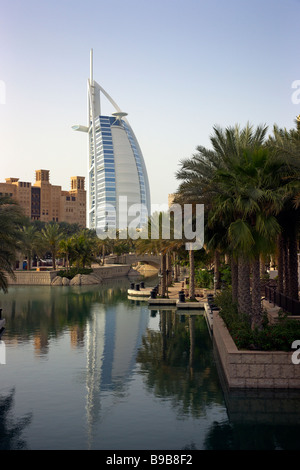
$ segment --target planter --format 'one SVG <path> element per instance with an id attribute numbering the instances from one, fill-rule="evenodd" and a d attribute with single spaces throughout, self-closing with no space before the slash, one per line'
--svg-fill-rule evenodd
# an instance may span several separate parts
<path id="1" fill-rule="evenodd" d="M 214 312 L 213 317 L 213 334 L 214 346 L 217 352 L 225 379 L 229 388 L 247 388 L 278 389 L 300 389 L 300 364 L 293 364 L 292 359 L 292 354 L 296 351 L 291 349 L 291 352 L 269 351 L 252 351 L 238 350 L 234 342 L 218 312 Z"/>

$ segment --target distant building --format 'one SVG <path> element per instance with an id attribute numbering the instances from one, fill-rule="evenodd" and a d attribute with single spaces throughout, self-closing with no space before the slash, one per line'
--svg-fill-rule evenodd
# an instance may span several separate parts
<path id="1" fill-rule="evenodd" d="M 24 211 L 25 215 L 33 221 L 38 220 L 45 222 L 61 222 L 76 223 L 83 227 L 86 227 L 86 201 L 85 178 L 77 176 L 71 178 L 71 191 L 63 191 L 61 187 L 50 183 L 49 170 L 36 170 L 36 181 L 33 186 L 30 182 L 25 182 L 19 181 L 19 178 L 6 178 L 6 183 L 0 183 L 0 195 L 6 195 L 10 196 L 17 201 Z"/>
<path id="2" fill-rule="evenodd" d="M 88 166 L 89 170 L 88 181 L 88 227 L 104 232 L 109 228 L 123 229 L 128 227 L 131 221 L 136 219 L 138 215 L 127 214 L 127 209 L 140 207 L 139 227 L 146 223 L 150 214 L 150 191 L 146 167 L 138 142 L 126 118 L 127 113 L 122 112 L 105 90 L 93 79 L 93 58 L 91 49 L 90 72 L 90 78 L 88 82 L 88 101 L 89 113 L 87 125 L 76 125 L 72 127 L 76 130 L 87 133 L 89 144 Z M 100 98 L 101 93 L 106 97 L 116 110 L 111 116 L 101 115 Z M 124 211 L 124 200 L 127 207 Z"/>

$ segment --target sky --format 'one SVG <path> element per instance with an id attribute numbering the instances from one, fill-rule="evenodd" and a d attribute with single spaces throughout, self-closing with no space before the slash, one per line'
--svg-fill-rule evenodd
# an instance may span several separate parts
<path id="1" fill-rule="evenodd" d="M 294 120 L 300 112 L 300 61 L 299 32 L 300 0 L 111 0 L 90 0 L 86 2 L 75 0 L 0 0 L 0 182 L 9 176 L 34 183 L 36 169 L 50 169 L 50 182 L 69 191 L 71 176 L 87 176 L 87 135 L 72 131 L 73 124 L 87 124 L 87 80 L 89 76 L 90 48 L 94 51 L 94 78 L 108 93 L 123 111 L 128 113 L 127 118 L 139 142 L 147 168 L 150 185 L 152 204 L 167 204 L 168 194 L 176 191 L 179 184 L 176 174 L 183 159 L 192 157 L 198 145 L 209 146 L 214 124 L 224 128 L 238 123 L 242 128 L 248 122 L 254 126 L 266 123 L 271 134 L 274 124 L 290 129 L 295 126 Z M 109 114 L 114 111 L 104 97 L 101 110 Z"/>

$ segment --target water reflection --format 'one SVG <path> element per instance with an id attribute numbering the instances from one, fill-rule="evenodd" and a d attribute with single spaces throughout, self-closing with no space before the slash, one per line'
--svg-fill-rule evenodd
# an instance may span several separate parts
<path id="1" fill-rule="evenodd" d="M 160 310 L 160 331 L 154 331 L 149 329 L 143 337 L 143 342 L 137 356 L 137 361 L 141 366 L 141 371 L 148 389 L 158 397 L 171 399 L 173 408 L 177 411 L 178 417 L 185 417 L 189 415 L 196 417 L 204 416 L 210 404 L 223 403 L 223 397 L 217 373 L 213 364 L 212 349 L 205 321 L 203 316 L 187 315 L 178 315 L 175 310 Z"/>
<path id="2" fill-rule="evenodd" d="M 229 389 L 227 385 L 218 354 L 214 347 L 214 355 L 220 381 L 224 395 L 224 398 L 229 419 L 228 423 L 214 423 L 206 440 L 206 448 L 211 449 L 258 450 L 299 450 L 300 446 L 298 437 L 300 420 L 300 390 L 262 389 Z"/>
<path id="3" fill-rule="evenodd" d="M 1 435 L 0 444 L 0 450 L 24 450 L 28 448 L 25 441 L 21 436 L 24 428 L 30 424 L 32 419 L 32 415 L 30 414 L 22 418 L 14 419 L 13 414 L 14 397 L 15 393 L 15 389 L 13 389 L 6 393 L 7 394 L 0 395 L 0 437 Z"/>
<path id="4" fill-rule="evenodd" d="M 3 339 L 9 348 L 8 365 L 1 368 L 1 385 L 7 387 L 0 390 L 0 449 L 42 448 L 57 449 L 107 449 L 146 448 L 185 449 L 296 449 L 300 447 L 297 440 L 300 419 L 300 398 L 297 392 L 287 394 L 280 391 L 230 391 L 226 388 L 205 320 L 202 316 L 186 311 L 179 314 L 172 307 L 154 310 L 148 309 L 147 302 L 127 300 L 128 279 L 121 279 L 98 286 L 40 288 L 12 288 L 7 295 L 0 295 L 0 306 L 7 321 L 7 328 Z"/>
<path id="5" fill-rule="evenodd" d="M 4 337 L 6 344 L 34 340 L 36 354 L 45 355 L 49 352 L 49 339 L 58 338 L 65 332 L 66 328 L 70 329 L 71 343 L 74 347 L 83 345 L 86 324 L 91 316 L 91 305 L 96 304 L 112 305 L 124 298 L 128 283 L 124 278 L 116 281 L 112 285 L 108 282 L 99 288 L 99 286 L 65 287 L 23 287 L 11 288 L 8 294 L 0 294 L 0 306 L 6 319 L 7 328 Z"/>
<path id="6" fill-rule="evenodd" d="M 123 298 L 123 302 L 103 303 L 95 302 L 91 307 L 91 312 L 86 330 L 86 346 L 87 358 L 86 377 L 87 399 L 86 405 L 89 442 L 92 443 L 93 426 L 102 419 L 101 408 L 101 397 L 110 393 L 115 403 L 124 398 L 135 366 L 135 357 L 142 340 L 142 335 L 148 324 L 148 312 L 146 306 L 143 310 L 138 306 L 129 305 Z"/>

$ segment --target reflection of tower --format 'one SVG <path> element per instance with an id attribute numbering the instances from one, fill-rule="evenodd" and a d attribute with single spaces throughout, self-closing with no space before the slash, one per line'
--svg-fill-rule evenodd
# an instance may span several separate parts
<path id="1" fill-rule="evenodd" d="M 141 346 L 142 336 L 147 328 L 148 320 L 148 308 L 133 307 L 120 303 L 116 305 L 99 304 L 92 305 L 91 316 L 88 322 L 86 330 L 87 365 L 86 376 L 87 398 L 86 409 L 89 441 L 90 447 L 92 444 L 92 438 L 93 426 L 101 417 L 100 413 L 101 409 L 103 414 L 105 396 L 101 397 L 101 392 L 108 390 L 112 392 L 115 399 L 121 397 L 135 366 L 137 349 Z"/>
<path id="2" fill-rule="evenodd" d="M 105 310 L 99 305 L 95 305 L 91 312 L 91 318 L 87 324 L 86 333 L 87 341 L 86 345 L 87 349 L 87 374 L 86 378 L 87 396 L 87 400 L 86 407 L 89 443 L 92 439 L 92 429 L 95 420 L 99 414 L 100 408 L 100 404 L 99 385 L 101 381 L 101 375 L 105 337 Z"/>
<path id="3" fill-rule="evenodd" d="M 89 196 L 88 211 L 88 227 L 105 231 L 105 227 L 114 228 L 126 228 L 129 224 L 131 219 L 136 219 L 137 213 L 126 221 L 123 220 L 124 211 L 119 218 L 120 204 L 120 198 L 127 198 L 127 206 L 130 207 L 137 203 L 141 208 L 140 220 L 141 224 L 146 223 L 148 214 L 150 215 L 150 192 L 147 172 L 142 153 L 136 138 L 126 118 L 127 113 L 123 112 L 108 94 L 93 78 L 93 52 L 91 49 L 90 60 L 90 77 L 88 81 L 88 121 L 87 126 L 77 125 L 72 127 L 75 130 L 87 133 L 89 142 L 88 183 L 89 187 L 88 192 Z M 111 116 L 105 116 L 101 114 L 100 93 L 105 96 L 116 110 Z"/>

